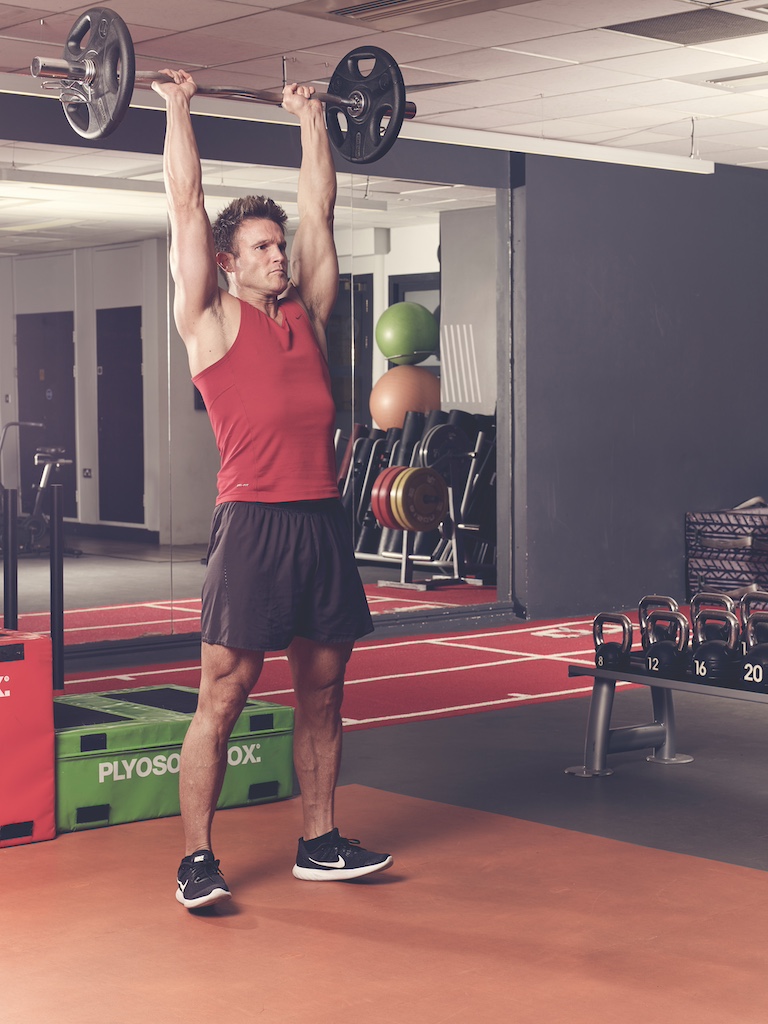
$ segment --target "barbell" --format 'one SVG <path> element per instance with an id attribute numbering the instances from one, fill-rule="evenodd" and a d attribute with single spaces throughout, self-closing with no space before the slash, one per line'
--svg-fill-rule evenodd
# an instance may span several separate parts
<path id="1" fill-rule="evenodd" d="M 110 9 L 97 7 L 87 10 L 77 18 L 67 38 L 62 58 L 33 57 L 30 70 L 33 76 L 46 79 L 42 88 L 57 88 L 69 124 L 80 137 L 92 140 L 105 138 L 120 124 L 130 104 L 135 84 L 173 81 L 159 72 L 136 72 L 135 52 L 129 29 L 121 17 Z M 404 81 L 399 67 L 389 52 L 374 46 L 360 46 L 344 56 L 331 76 L 328 93 L 314 93 L 315 97 L 324 103 L 327 129 L 332 146 L 351 163 L 368 163 L 380 158 L 390 149 L 398 135 L 404 119 L 416 117 L 416 105 L 406 100 Z M 281 93 L 231 86 L 200 86 L 197 91 L 202 95 L 279 105 L 283 102 Z"/>

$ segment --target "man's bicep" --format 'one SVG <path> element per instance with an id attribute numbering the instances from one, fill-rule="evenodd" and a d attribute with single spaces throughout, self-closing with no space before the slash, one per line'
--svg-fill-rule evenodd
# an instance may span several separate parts
<path id="1" fill-rule="evenodd" d="M 205 210 L 192 213 L 182 211 L 171 216 L 170 269 L 176 288 L 176 306 L 178 313 L 191 317 L 198 315 L 211 307 L 218 299 L 218 276 L 211 230 Z"/>
<path id="2" fill-rule="evenodd" d="M 291 257 L 291 278 L 303 301 L 317 319 L 326 324 L 336 301 L 338 286 L 338 261 L 331 227 L 323 223 L 314 224 L 306 219 L 299 227 L 293 242 Z"/>

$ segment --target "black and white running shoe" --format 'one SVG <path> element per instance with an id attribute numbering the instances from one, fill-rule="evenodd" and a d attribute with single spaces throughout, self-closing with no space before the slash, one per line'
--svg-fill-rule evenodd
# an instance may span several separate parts
<path id="1" fill-rule="evenodd" d="M 361 847 L 359 840 L 342 838 L 337 828 L 330 832 L 309 842 L 299 839 L 297 859 L 291 873 L 298 879 L 316 881 L 349 880 L 383 870 L 392 865 L 394 859 L 390 855 L 371 852 Z"/>
<path id="2" fill-rule="evenodd" d="M 214 859 L 212 852 L 208 850 L 200 850 L 183 859 L 178 870 L 176 900 L 188 909 L 194 909 L 231 899 L 231 893 L 219 869 L 219 860 Z"/>

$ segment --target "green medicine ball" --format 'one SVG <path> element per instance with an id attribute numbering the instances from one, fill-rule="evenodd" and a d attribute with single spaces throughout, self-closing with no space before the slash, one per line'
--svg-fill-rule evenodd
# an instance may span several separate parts
<path id="1" fill-rule="evenodd" d="M 381 314 L 375 328 L 375 338 L 378 346 L 383 355 L 396 364 L 413 364 L 421 362 L 438 351 L 439 329 L 436 319 L 427 308 L 415 302 L 403 301 L 392 305 Z"/>

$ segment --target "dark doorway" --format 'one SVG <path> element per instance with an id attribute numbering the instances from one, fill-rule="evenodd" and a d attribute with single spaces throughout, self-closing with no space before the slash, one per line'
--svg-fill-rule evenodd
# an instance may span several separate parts
<path id="1" fill-rule="evenodd" d="M 102 521 L 144 524 L 144 465 L 141 306 L 97 310 L 97 317 L 99 494 L 99 516 Z"/>
<path id="2" fill-rule="evenodd" d="M 327 334 L 332 391 L 337 411 L 336 427 L 346 436 L 350 435 L 353 423 L 370 423 L 368 407 L 372 375 L 373 315 L 373 274 L 355 275 L 344 274 L 340 276 L 338 295 L 327 329 Z"/>
<path id="3" fill-rule="evenodd" d="M 76 469 L 75 463 L 76 441 L 74 363 L 74 315 L 72 311 L 20 314 L 16 318 L 16 330 L 19 420 L 44 423 L 44 430 L 21 429 L 19 439 L 21 498 L 22 512 L 32 513 L 42 469 L 33 463 L 37 447 L 61 448 L 72 462 L 56 471 L 51 482 L 63 484 L 62 499 L 63 516 L 77 518 Z"/>

